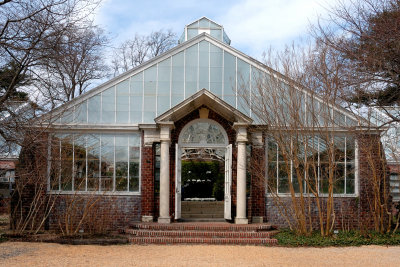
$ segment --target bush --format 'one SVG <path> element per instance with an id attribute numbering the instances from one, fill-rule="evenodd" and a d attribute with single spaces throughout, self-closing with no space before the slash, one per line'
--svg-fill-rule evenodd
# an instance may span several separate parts
<path id="1" fill-rule="evenodd" d="M 318 232 L 314 232 L 309 236 L 297 235 L 293 232 L 288 230 L 283 230 L 274 237 L 278 240 L 278 244 L 282 246 L 296 247 L 301 246 L 323 247 L 330 246 L 350 246 L 373 245 L 400 245 L 400 233 L 390 234 L 382 234 L 375 232 L 370 232 L 362 233 L 359 231 L 348 231 L 340 232 L 331 236 L 327 237 L 322 237 Z"/>

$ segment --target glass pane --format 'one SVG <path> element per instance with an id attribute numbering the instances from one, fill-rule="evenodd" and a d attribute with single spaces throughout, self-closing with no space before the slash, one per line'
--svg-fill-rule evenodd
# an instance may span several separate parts
<path id="1" fill-rule="evenodd" d="M 346 175 L 347 173 L 346 180 L 346 194 L 354 194 L 355 192 L 355 169 L 354 164 L 347 164 L 346 167 Z"/>
<path id="2" fill-rule="evenodd" d="M 329 172 L 330 168 L 330 164 L 326 163 L 321 163 L 320 166 L 320 193 L 328 193 L 329 187 L 329 178 L 330 174 Z"/>
<path id="3" fill-rule="evenodd" d="M 61 159 L 60 163 L 61 169 L 61 190 L 65 191 L 69 191 L 72 190 L 72 183 L 73 161 L 73 136 L 74 135 L 71 134 L 67 135 L 58 135 L 61 141 Z"/>
<path id="4" fill-rule="evenodd" d="M 284 162 L 279 162 L 278 165 L 278 192 L 281 193 L 289 193 L 289 172 L 288 172 L 290 167 Z"/>
<path id="5" fill-rule="evenodd" d="M 168 110 L 170 107 L 170 89 L 171 67 L 171 59 L 169 58 L 158 64 L 158 83 L 157 104 L 157 115 L 161 114 Z"/>
<path id="6" fill-rule="evenodd" d="M 114 123 L 115 121 L 115 87 L 112 87 L 102 92 L 102 123 Z"/>
<path id="7" fill-rule="evenodd" d="M 131 114 L 130 117 L 131 123 L 141 123 L 142 121 L 142 114 L 143 92 L 143 72 L 140 73 L 135 75 L 131 77 L 130 98 L 130 110 Z"/>
<path id="8" fill-rule="evenodd" d="M 101 190 L 104 191 L 111 191 L 113 188 L 114 166 L 114 136 L 108 135 L 102 135 L 101 140 L 101 166 L 100 164 L 101 172 Z"/>
<path id="9" fill-rule="evenodd" d="M 140 163 L 140 135 L 138 134 L 136 135 L 131 135 L 129 138 L 129 191 L 132 192 L 138 192 L 139 190 L 139 185 Z"/>
<path id="10" fill-rule="evenodd" d="M 74 122 L 74 108 L 71 108 L 62 112 L 64 113 L 61 116 L 61 123 L 66 124 L 70 124 Z"/>
<path id="11" fill-rule="evenodd" d="M 116 177 L 116 191 L 127 191 L 128 189 L 128 164 L 129 160 L 128 155 L 128 136 L 126 135 L 116 135 L 115 140 L 115 157 L 116 171 L 115 169 Z"/>
<path id="12" fill-rule="evenodd" d="M 345 158 L 345 137 L 343 136 L 335 136 L 333 140 L 334 147 L 334 151 L 335 161 L 338 162 L 344 162 Z"/>
<path id="13" fill-rule="evenodd" d="M 223 50 L 211 44 L 210 45 L 210 91 L 212 92 L 219 97 L 222 98 L 222 77 L 223 77 L 222 73 L 223 61 Z"/>
<path id="14" fill-rule="evenodd" d="M 203 41 L 199 43 L 199 89 L 203 89 L 204 88 L 209 89 L 209 43 L 205 41 Z"/>
<path id="15" fill-rule="evenodd" d="M 101 104 L 101 98 L 100 94 L 98 95 L 96 95 L 88 99 L 88 123 L 91 124 L 95 124 L 100 123 L 100 118 L 101 114 L 100 110 Z"/>
<path id="16" fill-rule="evenodd" d="M 74 114 L 75 122 L 78 123 L 87 123 L 87 101 L 83 101 L 83 102 L 75 106 L 75 116 Z"/>
<path id="17" fill-rule="evenodd" d="M 144 71 L 144 98 L 143 119 L 145 123 L 149 123 L 154 122 L 154 118 L 156 117 L 156 96 L 157 74 L 157 68 L 158 67 L 154 66 L 149 68 Z"/>
<path id="18" fill-rule="evenodd" d="M 269 193 L 270 192 L 276 193 L 277 187 L 277 166 L 276 162 L 269 162 L 268 167 L 267 189 Z"/>
<path id="19" fill-rule="evenodd" d="M 193 38 L 198 35 L 198 30 L 197 28 L 195 29 L 187 29 L 187 40 L 189 40 Z"/>
<path id="20" fill-rule="evenodd" d="M 237 107 L 240 111 L 249 116 L 250 114 L 250 108 L 248 104 L 244 101 L 242 97 L 240 97 L 241 93 L 242 93 L 248 96 L 250 95 L 250 65 L 243 61 L 238 58 L 237 61 L 237 88 L 238 94 Z"/>
<path id="21" fill-rule="evenodd" d="M 77 191 L 85 191 L 86 189 L 86 137 L 83 135 L 75 135 L 74 138 L 74 190 Z"/>
<path id="22" fill-rule="evenodd" d="M 172 57 L 172 85 L 171 89 L 172 93 L 172 101 L 171 106 L 174 106 L 182 101 L 183 101 L 184 83 L 184 56 L 183 52 L 180 52 Z"/>
<path id="23" fill-rule="evenodd" d="M 355 160 L 355 141 L 354 137 L 350 136 L 347 136 L 346 139 L 346 152 L 347 162 L 354 162 Z"/>
<path id="24" fill-rule="evenodd" d="M 209 28 L 210 26 L 210 21 L 208 19 L 204 18 L 202 18 L 199 22 L 199 27 L 202 28 Z"/>
<path id="25" fill-rule="evenodd" d="M 87 190 L 90 191 L 97 191 L 99 188 L 100 164 L 99 165 L 100 160 L 100 136 L 98 135 L 87 135 L 87 176 L 88 181 Z"/>
<path id="26" fill-rule="evenodd" d="M 342 163 L 337 163 L 334 170 L 333 190 L 333 193 L 336 194 L 341 194 L 345 193 L 345 165 Z"/>
<path id="27" fill-rule="evenodd" d="M 185 50 L 185 56 L 185 97 L 187 98 L 194 94 L 198 90 L 197 86 L 198 70 L 198 45 L 194 45 Z"/>
<path id="28" fill-rule="evenodd" d="M 216 125 L 205 122 L 199 122 L 189 126 L 182 134 L 182 143 L 207 144 L 225 144 L 226 142 L 225 137 L 220 127 Z"/>
<path id="29" fill-rule="evenodd" d="M 116 115 L 116 122 L 119 123 L 129 123 L 129 80 L 126 80 L 116 85 L 116 95 L 117 93 L 116 102 L 117 100 L 116 107 L 117 108 Z"/>
<path id="30" fill-rule="evenodd" d="M 222 30 L 220 29 L 211 29 L 210 31 L 210 35 L 215 38 L 222 41 Z"/>
<path id="31" fill-rule="evenodd" d="M 224 94 L 223 98 L 227 103 L 236 108 L 236 57 L 226 52 L 224 52 Z"/>

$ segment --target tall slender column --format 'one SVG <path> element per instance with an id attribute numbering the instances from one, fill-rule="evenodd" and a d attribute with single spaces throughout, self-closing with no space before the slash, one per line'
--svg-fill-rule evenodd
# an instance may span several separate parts
<path id="1" fill-rule="evenodd" d="M 246 152 L 247 130 L 245 127 L 239 127 L 237 130 L 237 146 L 238 150 L 237 155 L 237 194 L 236 213 L 235 224 L 248 224 L 248 220 L 246 216 Z"/>
<path id="2" fill-rule="evenodd" d="M 169 223 L 171 222 L 169 205 L 170 201 L 170 185 L 169 158 L 170 136 L 170 126 L 162 126 L 160 130 L 161 153 L 160 166 L 160 210 L 160 215 L 158 219 L 158 223 Z"/>
<path id="3" fill-rule="evenodd" d="M 160 172 L 160 215 L 158 219 L 158 223 L 170 223 L 169 208 L 169 187 L 170 183 L 169 170 L 169 146 L 170 142 L 165 140 L 161 142 L 161 149 Z"/>

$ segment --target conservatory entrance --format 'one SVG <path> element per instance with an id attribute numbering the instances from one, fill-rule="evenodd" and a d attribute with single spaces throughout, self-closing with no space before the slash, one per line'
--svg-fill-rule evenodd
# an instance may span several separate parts
<path id="1" fill-rule="evenodd" d="M 227 135 L 225 131 L 219 124 L 212 120 L 206 119 L 198 119 L 193 121 L 184 127 L 179 137 L 179 141 L 176 145 L 176 159 L 175 217 L 176 220 L 182 219 L 188 221 L 208 221 L 231 220 L 231 197 L 232 169 L 232 145 L 229 145 Z"/>

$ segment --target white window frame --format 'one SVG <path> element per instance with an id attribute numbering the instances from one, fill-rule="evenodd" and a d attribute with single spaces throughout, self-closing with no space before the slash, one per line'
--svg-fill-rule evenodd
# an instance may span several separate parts
<path id="1" fill-rule="evenodd" d="M 87 191 L 87 148 L 86 146 L 86 180 L 85 191 L 74 191 L 74 162 L 72 165 L 72 187 L 71 191 L 64 190 L 60 190 L 61 187 L 59 183 L 59 190 L 55 190 L 51 189 L 50 183 L 51 167 L 51 140 L 52 136 L 49 135 L 48 149 L 47 170 L 47 194 L 70 195 L 141 195 L 141 185 L 142 181 L 141 177 L 142 157 L 142 133 L 137 131 L 131 132 L 81 132 L 75 131 L 73 132 L 57 132 L 57 134 L 73 134 L 74 136 L 79 134 L 83 135 L 88 134 L 96 134 L 100 135 L 100 146 L 101 144 L 101 134 L 108 134 L 113 137 L 114 141 L 114 166 L 115 164 L 115 139 L 116 135 L 123 134 L 129 138 L 130 134 L 139 134 L 139 177 L 138 191 L 129 192 L 129 162 L 130 157 L 129 142 L 128 145 L 128 174 L 127 191 L 116 191 L 115 186 L 116 179 L 115 166 L 114 167 L 112 191 L 101 191 L 101 176 L 99 176 L 99 190 L 93 191 Z M 99 164 L 101 164 L 101 149 L 100 152 Z M 73 145 L 73 163 L 74 161 L 74 149 Z M 75 142 L 75 138 L 73 138 L 73 143 Z M 60 147 L 60 154 L 61 152 L 61 145 Z M 100 168 L 99 173 L 100 175 Z M 60 177 L 59 182 L 60 184 Z"/>
<path id="2" fill-rule="evenodd" d="M 333 197 L 353 198 L 359 196 L 359 158 L 358 139 L 354 137 L 354 150 L 355 148 L 354 155 L 355 155 L 354 162 L 354 193 L 350 194 L 343 193 L 341 194 L 333 194 Z M 278 167 L 277 168 L 276 176 L 273 178 L 277 180 L 277 192 L 273 194 L 269 192 L 268 187 L 268 167 L 269 163 L 268 154 L 268 136 L 265 139 L 265 167 L 266 187 L 265 191 L 267 196 L 272 197 L 273 195 L 277 195 L 281 197 L 290 197 L 292 193 L 279 193 L 278 190 L 279 186 Z M 319 142 L 318 145 L 318 191 L 319 189 L 320 178 L 320 174 L 319 167 L 320 169 L 319 154 L 320 156 L 319 149 Z M 311 193 L 307 193 L 304 189 L 303 196 L 315 197 L 315 195 Z M 292 167 L 293 163 L 291 161 L 291 170 L 289 179 L 293 180 L 293 174 Z M 327 197 L 330 195 L 326 193 L 319 193 L 319 197 Z M 344 186 L 346 190 L 346 181 L 347 177 L 345 175 L 345 179 Z M 300 193 L 295 193 L 295 196 L 300 196 Z M 345 162 L 345 171 L 346 173 L 347 166 Z M 342 135 L 345 137 L 347 135 Z M 347 140 L 346 143 L 347 145 Z M 277 147 L 278 149 L 278 144 Z"/>

